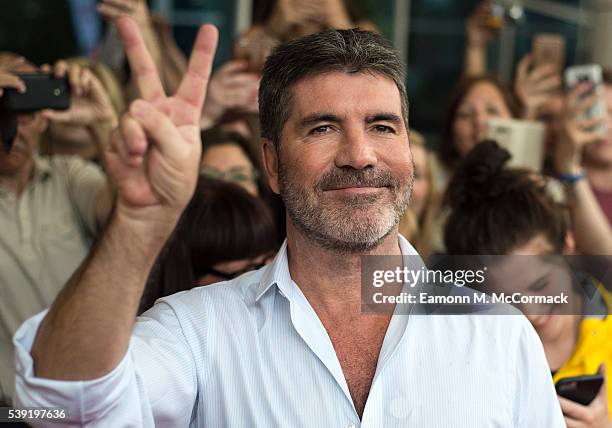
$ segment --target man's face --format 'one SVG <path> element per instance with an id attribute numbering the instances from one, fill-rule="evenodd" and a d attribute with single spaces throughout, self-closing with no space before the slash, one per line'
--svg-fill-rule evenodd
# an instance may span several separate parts
<path id="1" fill-rule="evenodd" d="M 46 128 L 47 123 L 46 119 L 42 117 L 40 113 L 32 113 L 30 114 L 21 114 L 17 116 L 17 133 L 13 143 L 11 151 L 7 153 L 3 147 L 0 147 L 0 175 L 10 175 L 15 174 L 23 168 L 28 166 L 38 146 L 41 135 Z"/>
<path id="2" fill-rule="evenodd" d="M 278 177 L 271 177 L 273 188 L 278 188 L 293 224 L 305 237 L 328 249 L 345 252 L 361 252 L 373 249 L 395 228 L 409 201 L 413 179 L 413 166 L 406 128 L 403 121 L 399 90 L 391 79 L 366 73 L 349 74 L 342 72 L 331 72 L 305 78 L 294 85 L 291 115 L 283 128 L 278 165 Z"/>

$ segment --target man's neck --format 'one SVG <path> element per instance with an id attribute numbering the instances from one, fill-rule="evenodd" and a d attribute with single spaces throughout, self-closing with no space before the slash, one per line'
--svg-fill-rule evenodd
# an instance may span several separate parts
<path id="1" fill-rule="evenodd" d="M 589 165 L 587 169 L 588 175 L 589 180 L 592 186 L 597 190 L 601 191 L 606 192 L 612 191 L 612 165 Z"/>
<path id="2" fill-rule="evenodd" d="M 292 278 L 300 288 L 310 303 L 317 312 L 323 312 L 330 315 L 353 313 L 357 316 L 361 311 L 361 255 L 401 255 L 397 230 L 390 233 L 378 247 L 366 253 L 345 253 L 326 249 L 306 238 L 289 223 L 287 229 L 289 270 Z"/>
<path id="3" fill-rule="evenodd" d="M 14 173 L 5 175 L 0 174 L 0 187 L 19 196 L 25 189 L 32 176 L 34 165 L 33 159 L 31 159 Z"/>

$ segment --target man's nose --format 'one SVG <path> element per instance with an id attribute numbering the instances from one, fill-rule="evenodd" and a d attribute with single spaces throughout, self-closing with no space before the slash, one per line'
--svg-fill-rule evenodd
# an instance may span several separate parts
<path id="1" fill-rule="evenodd" d="M 338 168 L 349 166 L 355 169 L 363 169 L 371 166 L 375 166 L 377 162 L 376 154 L 372 142 L 367 138 L 366 131 L 362 129 L 346 129 L 339 143 L 335 159 L 335 163 Z"/>

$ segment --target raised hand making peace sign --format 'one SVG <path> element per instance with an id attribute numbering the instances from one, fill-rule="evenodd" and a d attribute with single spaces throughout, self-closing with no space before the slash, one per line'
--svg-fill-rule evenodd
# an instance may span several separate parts
<path id="1" fill-rule="evenodd" d="M 165 94 L 156 68 L 135 22 L 130 17 L 120 17 L 117 24 L 130 66 L 141 98 L 132 103 L 127 113 L 121 118 L 119 127 L 114 133 L 106 160 L 108 170 L 117 188 L 117 215 L 136 220 L 176 221 L 193 194 L 197 177 L 201 147 L 199 123 L 218 37 L 216 27 L 209 25 L 202 26 L 196 39 L 187 71 L 176 94 L 169 96 Z"/>
<path id="2" fill-rule="evenodd" d="M 117 190 L 116 210 L 94 251 L 60 293 L 42 324 L 32 349 L 38 375 L 55 379 L 90 379 L 98 377 L 114 368 L 126 353 L 136 314 L 146 281 L 153 264 L 193 193 L 197 179 L 201 145 L 199 124 L 218 36 L 214 26 L 204 25 L 199 31 L 187 71 L 176 94 L 168 97 L 164 92 L 156 69 L 135 22 L 130 17 L 120 17 L 117 24 L 141 99 L 134 101 L 116 129 L 106 156 L 106 166 Z"/>

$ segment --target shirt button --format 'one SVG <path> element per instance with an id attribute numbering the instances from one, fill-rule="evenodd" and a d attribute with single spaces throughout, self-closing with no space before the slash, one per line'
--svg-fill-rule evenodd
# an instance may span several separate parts
<path id="1" fill-rule="evenodd" d="M 356 424 L 350 423 L 346 425 L 345 428 L 356 428 L 355 425 Z"/>

